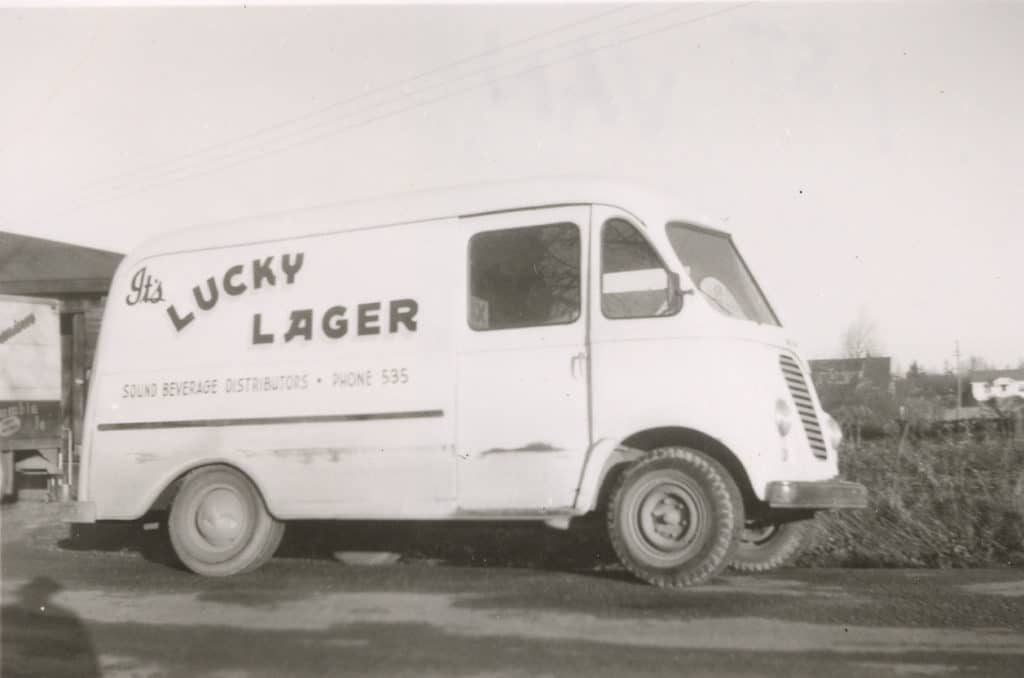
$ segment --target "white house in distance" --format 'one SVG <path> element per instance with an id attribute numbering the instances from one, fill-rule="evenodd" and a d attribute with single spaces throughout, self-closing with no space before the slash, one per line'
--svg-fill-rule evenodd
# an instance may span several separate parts
<path id="1" fill-rule="evenodd" d="M 1024 369 L 977 372 L 970 375 L 972 395 L 977 402 L 984 403 L 994 400 L 1001 405 L 1004 400 L 1008 403 L 1010 399 L 1017 398 L 1024 399 Z"/>
<path id="2" fill-rule="evenodd" d="M 1024 368 L 1014 370 L 1006 370 L 975 372 L 970 375 L 971 394 L 976 402 L 983 406 L 992 407 L 1002 415 L 1013 418 L 1014 437 L 1024 435 Z M 1021 482 L 1024 483 L 1024 475 Z"/>

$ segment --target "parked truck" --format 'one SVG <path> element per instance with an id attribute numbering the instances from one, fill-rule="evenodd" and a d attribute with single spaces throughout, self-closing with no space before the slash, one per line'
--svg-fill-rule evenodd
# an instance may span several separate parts
<path id="1" fill-rule="evenodd" d="M 20 474 L 41 476 L 47 480 L 62 478 L 65 470 L 62 450 L 61 415 L 61 352 L 59 303 L 54 300 L 20 296 L 0 295 L 0 454 L 3 462 L 0 467 L 2 493 L 5 499 L 13 498 L 17 490 L 16 476 Z"/>

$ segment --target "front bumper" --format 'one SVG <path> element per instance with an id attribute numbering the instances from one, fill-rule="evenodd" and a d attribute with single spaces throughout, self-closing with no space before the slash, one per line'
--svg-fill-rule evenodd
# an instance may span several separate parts
<path id="1" fill-rule="evenodd" d="M 775 481 L 768 484 L 766 498 L 769 505 L 773 508 L 814 509 L 859 509 L 866 508 L 868 504 L 868 492 L 866 487 L 860 483 L 838 480 L 826 481 Z"/>

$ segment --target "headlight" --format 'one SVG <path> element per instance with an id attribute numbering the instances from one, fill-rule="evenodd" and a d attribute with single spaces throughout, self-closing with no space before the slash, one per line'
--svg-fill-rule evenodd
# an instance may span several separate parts
<path id="1" fill-rule="evenodd" d="M 793 422 L 793 412 L 788 402 L 782 398 L 778 398 L 775 403 L 774 419 L 780 436 L 785 437 L 792 428 Z"/>
<path id="2" fill-rule="evenodd" d="M 842 428 L 832 416 L 824 411 L 823 416 L 824 426 L 828 441 L 830 445 L 833 449 L 838 449 L 843 437 Z"/>

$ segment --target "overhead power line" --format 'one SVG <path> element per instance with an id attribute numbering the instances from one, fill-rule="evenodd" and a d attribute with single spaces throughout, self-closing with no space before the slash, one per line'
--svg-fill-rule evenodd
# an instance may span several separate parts
<path id="1" fill-rule="evenodd" d="M 108 197 L 80 202 L 59 213 L 63 214 L 84 207 L 115 201 L 191 179 L 205 176 L 302 146 L 420 108 L 505 80 L 520 77 L 538 70 L 560 64 L 641 39 L 690 25 L 732 12 L 755 3 L 751 1 L 723 8 L 671 23 L 633 35 L 619 38 L 605 44 L 575 52 L 563 57 L 543 62 L 512 73 L 466 86 L 429 99 L 422 100 L 327 132 L 315 134 L 277 148 L 265 149 L 252 149 L 253 154 L 230 162 L 165 180 L 160 180 Z M 394 103 L 409 96 L 405 96 L 383 103 Z M 383 104 L 368 108 L 379 107 Z"/>
<path id="2" fill-rule="evenodd" d="M 339 108 L 412 83 L 507 50 L 596 21 L 606 16 L 629 9 L 633 3 L 612 8 L 581 19 L 561 24 L 555 27 L 454 60 L 430 69 L 362 92 L 330 103 L 300 115 L 274 122 L 241 135 L 194 150 L 176 157 L 147 164 L 122 172 L 97 179 L 82 186 L 82 189 L 113 183 L 120 183 L 123 179 L 152 170 L 176 164 L 184 160 L 237 144 L 323 115 Z"/>
<path id="3" fill-rule="evenodd" d="M 223 162 L 240 155 L 264 149 L 264 144 L 284 142 L 290 137 L 301 137 L 313 131 L 330 127 L 385 107 L 389 105 L 403 102 L 421 94 L 436 90 L 442 90 L 457 83 L 486 75 L 503 69 L 518 62 L 530 60 L 541 55 L 587 41 L 604 34 L 622 30 L 631 26 L 678 12 L 686 6 L 675 6 L 630 21 L 597 31 L 551 46 L 525 54 L 516 56 L 499 63 L 486 66 L 448 80 L 421 87 L 412 91 L 406 91 L 403 86 L 401 92 L 384 100 L 366 104 L 335 117 L 305 125 L 293 130 L 283 129 L 280 134 L 273 134 L 266 140 L 261 139 L 234 149 L 225 149 L 224 153 L 217 153 L 216 156 L 199 162 Z M 187 163 L 184 167 L 168 169 L 157 173 L 148 179 L 165 178 L 172 178 L 174 174 L 201 169 L 200 167 L 189 168 Z M 382 92 L 393 87 L 380 87 L 375 91 Z M 361 96 L 350 99 L 350 101 L 366 98 Z M 115 185 L 112 190 L 117 191 L 119 186 Z"/>

